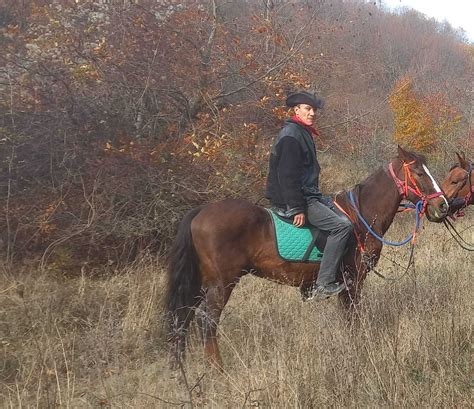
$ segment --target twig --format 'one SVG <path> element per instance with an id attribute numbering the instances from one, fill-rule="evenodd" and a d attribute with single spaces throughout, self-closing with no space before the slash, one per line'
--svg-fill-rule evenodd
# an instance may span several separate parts
<path id="1" fill-rule="evenodd" d="M 265 73 L 253 80 L 235 90 L 225 93 L 221 93 L 211 99 L 213 100 L 217 100 L 240 92 L 263 79 L 271 73 L 277 69 L 285 65 L 300 49 L 304 43 L 305 36 L 299 38 L 303 32 L 312 22 L 312 20 L 316 13 L 315 9 L 312 14 L 308 19 L 308 22 L 304 25 L 303 25 L 295 36 L 291 45 L 289 49 L 289 53 L 281 59 L 274 65 L 265 72 Z"/>
<path id="2" fill-rule="evenodd" d="M 189 386 L 189 385 L 184 367 L 180 356 L 178 354 L 177 359 L 178 364 L 187 392 L 188 392 L 189 402 L 191 409 L 195 408 L 194 407 L 192 399 L 192 390 Z"/>

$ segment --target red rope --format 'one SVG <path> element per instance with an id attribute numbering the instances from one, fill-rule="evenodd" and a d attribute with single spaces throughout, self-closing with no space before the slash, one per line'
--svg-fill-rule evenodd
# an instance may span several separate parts
<path id="1" fill-rule="evenodd" d="M 348 219 L 350 220 L 354 227 L 356 226 L 355 221 L 350 217 L 349 213 L 345 211 L 342 207 L 342 206 L 337 203 L 336 198 L 335 199 L 334 197 L 333 202 L 340 211 L 345 214 Z M 354 233 L 359 247 L 361 251 L 361 252 L 365 252 L 365 248 L 356 229 L 354 229 Z"/>

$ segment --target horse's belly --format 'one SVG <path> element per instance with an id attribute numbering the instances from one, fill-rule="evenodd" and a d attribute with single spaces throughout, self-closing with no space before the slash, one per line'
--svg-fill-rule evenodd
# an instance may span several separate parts
<path id="1" fill-rule="evenodd" d="M 283 261 L 276 263 L 269 260 L 256 267 L 254 275 L 288 285 L 299 286 L 303 283 L 313 282 L 316 278 L 319 271 L 320 263 L 307 263 L 287 262 Z"/>

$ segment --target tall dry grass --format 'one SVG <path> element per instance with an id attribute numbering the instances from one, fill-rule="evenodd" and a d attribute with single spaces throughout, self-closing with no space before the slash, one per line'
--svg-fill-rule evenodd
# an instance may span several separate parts
<path id="1" fill-rule="evenodd" d="M 117 274 L 64 276 L 57 272 L 42 272 L 26 267 L 14 274 L 5 270 L 1 276 L 0 313 L 1 346 L 0 399 L 3 407 L 68 407 L 73 408 L 106 407 L 140 408 L 157 407 L 208 407 L 223 408 L 246 407 L 302 408 L 323 407 L 470 407 L 472 380 L 472 276 L 473 256 L 455 245 L 441 225 L 426 224 L 419 238 L 414 270 L 391 284 L 371 274 L 367 279 L 357 326 L 350 326 L 333 299 L 318 303 L 302 302 L 296 289 L 247 276 L 236 288 L 223 314 L 220 330 L 220 343 L 226 370 L 222 375 L 206 364 L 195 328 L 191 331 L 187 358 L 182 371 L 169 371 L 162 311 L 165 276 L 160 260 L 146 259 Z M 402 266 L 407 260 L 407 249 L 385 249 L 379 268 L 394 278 L 403 268 L 391 264 L 387 258 L 396 258 Z M 409 227 L 405 221 L 390 230 L 390 238 L 400 238 Z M 471 227 L 467 219 L 458 224 L 460 229 Z"/>

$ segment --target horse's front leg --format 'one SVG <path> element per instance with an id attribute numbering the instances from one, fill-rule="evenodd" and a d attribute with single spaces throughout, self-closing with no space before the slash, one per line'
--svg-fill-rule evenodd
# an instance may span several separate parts
<path id="1" fill-rule="evenodd" d="M 358 315 L 358 311 L 363 283 L 368 273 L 377 263 L 380 256 L 381 246 L 377 246 L 370 251 L 371 252 L 366 251 L 362 253 L 360 250 L 357 250 L 352 262 L 345 265 L 344 280 L 347 286 L 347 290 L 340 293 L 339 298 L 340 305 L 348 312 L 349 318 L 351 321 Z"/>
<path id="2" fill-rule="evenodd" d="M 359 306 L 361 297 L 362 285 L 362 281 L 355 280 L 351 280 L 352 282 L 348 284 L 347 290 L 343 291 L 338 296 L 339 305 L 342 307 L 343 316 L 344 315 L 351 330 L 357 328 L 359 324 L 360 315 Z M 348 278 L 344 281 L 348 282 Z"/>
<path id="3" fill-rule="evenodd" d="M 339 304 L 343 307 L 344 311 L 348 312 L 349 318 L 353 318 L 357 311 L 360 301 L 360 297 L 362 284 L 356 281 L 349 284 L 347 289 L 339 294 Z"/>
<path id="4" fill-rule="evenodd" d="M 365 263 L 361 262 L 360 255 L 359 253 L 356 262 L 349 265 L 345 265 L 343 276 L 347 289 L 339 294 L 338 298 L 340 304 L 347 313 L 349 320 L 352 321 L 357 315 L 361 294 L 363 282 L 366 276 L 367 267 Z"/>

